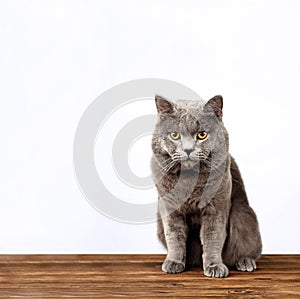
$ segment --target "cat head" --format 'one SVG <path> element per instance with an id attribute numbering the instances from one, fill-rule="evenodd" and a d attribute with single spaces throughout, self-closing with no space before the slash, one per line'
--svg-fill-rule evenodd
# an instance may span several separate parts
<path id="1" fill-rule="evenodd" d="M 222 121 L 223 111 L 223 101 L 222 96 L 216 96 L 211 99 L 204 105 L 201 101 L 185 100 L 179 100 L 173 101 L 157 95 L 155 99 L 158 115 L 158 120 L 152 140 L 152 148 L 154 155 L 158 158 L 162 158 L 172 166 L 180 164 L 182 169 L 192 169 L 200 165 L 201 161 L 210 163 L 212 155 L 223 156 L 228 152 L 228 135 Z"/>

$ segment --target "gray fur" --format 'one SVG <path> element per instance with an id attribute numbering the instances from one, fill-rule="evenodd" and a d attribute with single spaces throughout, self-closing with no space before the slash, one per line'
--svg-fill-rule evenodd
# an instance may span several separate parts
<path id="1" fill-rule="evenodd" d="M 221 96 L 216 96 L 204 105 L 199 101 L 177 100 L 172 102 L 156 95 L 156 103 L 159 117 L 152 139 L 153 156 L 151 162 L 152 172 L 159 196 L 158 207 L 158 238 L 166 248 L 168 252 L 162 267 L 163 271 L 169 273 L 179 273 L 190 267 L 202 265 L 205 276 L 214 277 L 226 277 L 229 272 L 228 268 L 233 266 L 242 271 L 253 271 L 257 267 L 255 262 L 260 256 L 262 247 L 260 234 L 256 215 L 249 205 L 242 178 L 236 163 L 229 153 L 229 137 L 222 121 L 222 115 L 223 101 Z M 208 132 L 206 139 L 200 140 L 195 137 L 197 133 L 202 131 Z M 170 138 L 169 132 L 178 132 L 182 135 L 178 141 Z M 205 190 L 215 187 L 217 191 L 211 196 L 204 196 Z"/>

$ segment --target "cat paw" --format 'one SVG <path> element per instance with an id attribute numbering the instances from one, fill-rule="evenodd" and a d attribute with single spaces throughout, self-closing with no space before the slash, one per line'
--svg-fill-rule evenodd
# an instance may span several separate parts
<path id="1" fill-rule="evenodd" d="M 223 278 L 228 276 L 229 272 L 229 271 L 226 265 L 224 264 L 210 264 L 209 266 L 204 269 L 204 274 L 209 277 L 216 278 Z"/>
<path id="2" fill-rule="evenodd" d="M 162 271 L 167 272 L 165 273 L 176 274 L 184 271 L 185 267 L 185 264 L 182 262 L 178 262 L 171 260 L 170 260 L 166 258 L 163 264 L 162 265 Z"/>
<path id="3" fill-rule="evenodd" d="M 256 264 L 255 260 L 249 257 L 245 257 L 241 258 L 236 262 L 236 266 L 237 270 L 242 271 L 251 272 L 255 270 L 256 268 Z"/>

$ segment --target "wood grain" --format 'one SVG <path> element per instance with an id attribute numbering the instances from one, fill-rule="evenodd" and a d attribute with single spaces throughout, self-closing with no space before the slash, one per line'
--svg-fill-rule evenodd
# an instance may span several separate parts
<path id="1" fill-rule="evenodd" d="M 300 298 L 300 255 L 264 255 L 258 262 L 258 270 L 253 273 L 247 273 L 231 270 L 229 278 L 223 279 L 215 279 L 204 277 L 202 270 L 198 268 L 179 274 L 166 274 L 161 271 L 161 265 L 164 255 L 0 255 L 0 298 L 7 298 L 150 298 L 156 297 L 161 298 L 272 298 Z"/>

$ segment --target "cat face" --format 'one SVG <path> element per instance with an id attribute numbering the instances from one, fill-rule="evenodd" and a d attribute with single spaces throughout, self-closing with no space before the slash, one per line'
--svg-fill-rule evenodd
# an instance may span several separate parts
<path id="1" fill-rule="evenodd" d="M 214 152 L 220 152 L 228 150 L 226 144 L 228 140 L 227 132 L 224 140 L 224 127 L 222 121 L 222 96 L 216 96 L 204 105 L 199 101 L 178 100 L 173 102 L 156 95 L 156 103 L 159 119 L 155 131 L 153 135 L 152 144 L 153 151 L 156 156 L 163 156 L 169 165 L 181 164 L 181 168 L 188 169 L 196 167 L 202 161 L 210 161 L 211 157 Z"/>

